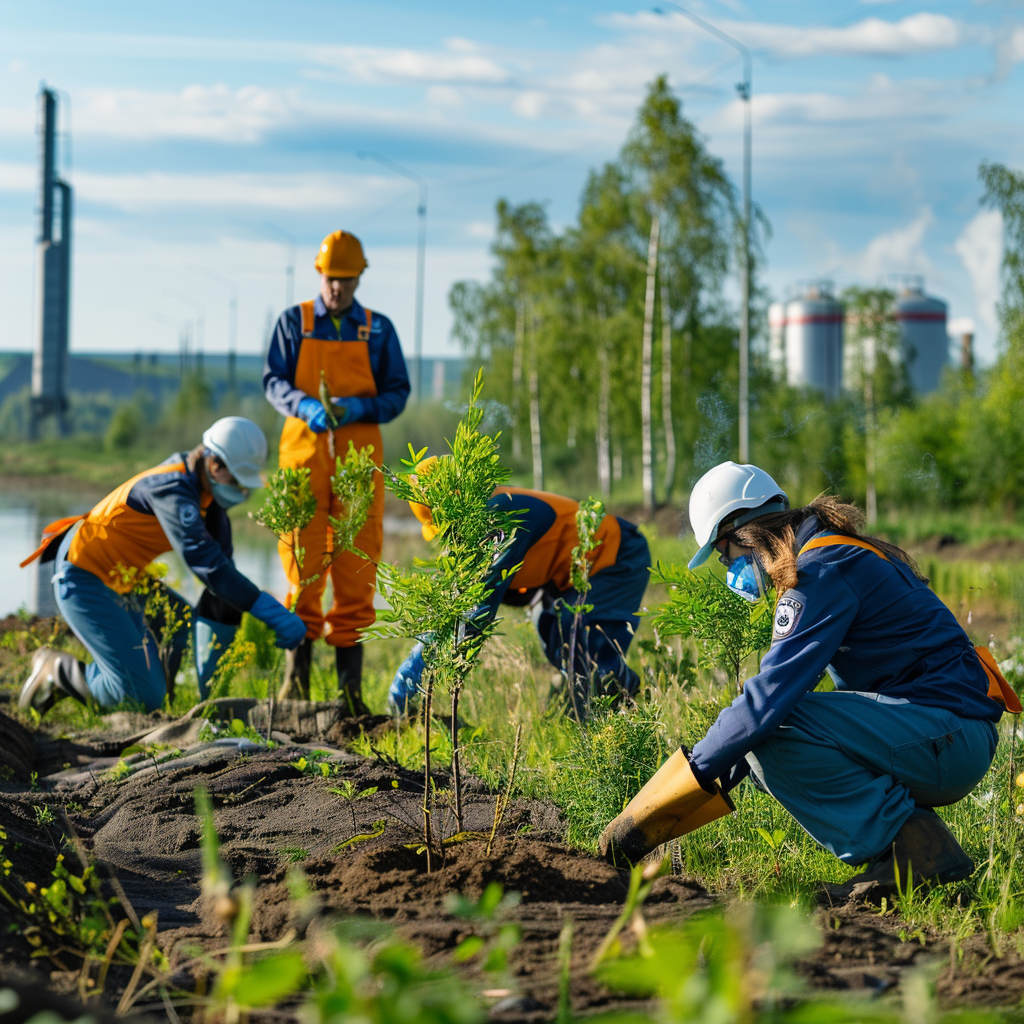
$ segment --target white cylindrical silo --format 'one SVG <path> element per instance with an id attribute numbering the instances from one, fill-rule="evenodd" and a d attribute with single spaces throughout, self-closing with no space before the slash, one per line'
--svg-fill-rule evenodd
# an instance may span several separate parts
<path id="1" fill-rule="evenodd" d="M 922 287 L 915 284 L 901 289 L 896 302 L 896 317 L 900 332 L 901 348 L 912 388 L 919 393 L 927 393 L 937 390 L 941 382 L 942 372 L 949 362 L 949 341 L 947 333 L 947 304 L 940 299 L 926 295 Z"/>
<path id="2" fill-rule="evenodd" d="M 770 304 L 768 311 L 769 341 L 769 366 L 776 380 L 784 380 L 786 375 L 785 348 L 785 338 L 786 308 L 783 302 L 777 301 Z"/>
<path id="3" fill-rule="evenodd" d="M 788 303 L 785 310 L 785 342 L 786 378 L 790 385 L 807 387 L 822 391 L 828 399 L 838 397 L 842 384 L 843 335 L 844 308 L 832 295 L 831 287 L 826 281 L 809 285 L 801 295 Z"/>

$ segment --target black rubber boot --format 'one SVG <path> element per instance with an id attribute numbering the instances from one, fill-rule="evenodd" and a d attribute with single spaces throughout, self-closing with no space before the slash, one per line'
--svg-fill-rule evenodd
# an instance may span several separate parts
<path id="1" fill-rule="evenodd" d="M 277 696 L 278 701 L 293 699 L 309 700 L 310 676 L 313 641 L 307 637 L 300 644 L 297 648 L 286 652 L 285 671 L 285 678 Z"/>
<path id="2" fill-rule="evenodd" d="M 961 847 L 941 818 L 931 809 L 917 807 L 898 832 L 889 848 L 870 862 L 867 868 L 842 885 L 826 884 L 821 887 L 832 903 L 861 899 L 877 902 L 883 897 L 890 898 L 900 889 L 907 890 L 909 881 L 914 887 L 942 885 L 968 878 L 975 869 L 974 863 Z"/>
<path id="3" fill-rule="evenodd" d="M 350 647 L 336 647 L 336 660 L 339 688 L 339 696 L 342 702 L 347 704 L 349 713 L 343 717 L 357 717 L 370 714 L 369 710 L 363 701 L 361 694 L 361 688 L 363 649 L 361 645 Z"/>

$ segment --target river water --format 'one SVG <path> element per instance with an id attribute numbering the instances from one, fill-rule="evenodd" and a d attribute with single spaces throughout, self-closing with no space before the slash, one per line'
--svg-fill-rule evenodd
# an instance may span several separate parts
<path id="1" fill-rule="evenodd" d="M 16 488 L 0 484 L 0 617 L 22 610 L 48 616 L 55 613 L 50 579 L 53 563 L 43 566 L 37 562 L 24 569 L 19 568 L 19 563 L 38 546 L 43 527 L 57 518 L 87 512 L 103 494 L 94 493 L 77 497 L 72 493 Z M 258 586 L 283 601 L 287 594 L 287 583 L 273 538 L 268 535 L 258 540 L 249 535 L 252 531 L 235 531 L 235 565 Z M 199 597 L 200 584 L 173 553 L 161 559 L 169 566 L 168 580 L 184 596 L 194 601 Z M 385 541 L 419 532 L 419 526 L 415 520 L 385 516 Z M 235 518 L 246 513 L 234 512 Z"/>

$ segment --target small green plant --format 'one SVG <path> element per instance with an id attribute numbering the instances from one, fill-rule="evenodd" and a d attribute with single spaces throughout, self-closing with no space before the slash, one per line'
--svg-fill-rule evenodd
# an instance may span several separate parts
<path id="1" fill-rule="evenodd" d="M 339 772 L 341 766 L 330 761 L 330 752 L 322 750 L 314 750 L 290 763 L 303 775 L 319 777 L 329 777 Z"/>
<path id="2" fill-rule="evenodd" d="M 156 920 L 152 915 L 138 921 L 129 907 L 128 916 L 114 915 L 119 906 L 117 898 L 105 898 L 94 865 L 88 862 L 81 848 L 75 846 L 81 872 L 70 870 L 64 852 L 57 855 L 49 883 L 45 886 L 19 879 L 13 872 L 13 865 L 4 853 L 8 834 L 0 827 L 0 898 L 6 905 L 7 916 L 17 924 L 18 932 L 33 950 L 33 958 L 47 958 L 59 971 L 70 971 L 75 960 L 74 970 L 78 973 L 78 993 L 81 1000 L 103 996 L 108 971 L 113 964 L 133 966 L 139 975 L 143 969 L 160 970 L 167 966 L 167 960 L 149 939 L 155 938 Z"/>
<path id="3" fill-rule="evenodd" d="M 768 847 L 771 852 L 773 857 L 775 873 L 777 877 L 781 877 L 780 856 L 786 835 L 785 829 L 775 829 L 769 832 L 768 830 L 762 827 L 756 827 L 755 830 Z"/>
<path id="4" fill-rule="evenodd" d="M 49 806 L 45 805 L 34 805 L 33 810 L 36 824 L 43 826 L 47 826 L 53 824 L 55 820 L 55 816 L 53 811 Z"/>
<path id="5" fill-rule="evenodd" d="M 110 781 L 117 782 L 122 781 L 132 773 L 133 767 L 122 758 L 107 770 L 106 776 Z"/>
<path id="6" fill-rule="evenodd" d="M 473 932 L 461 941 L 455 949 L 454 960 L 461 963 L 475 961 L 479 963 L 482 971 L 491 977 L 490 987 L 513 988 L 513 982 L 509 970 L 508 956 L 521 940 L 521 929 L 517 923 L 501 920 L 520 903 L 520 894 L 512 892 L 505 894 L 501 882 L 490 881 L 477 901 L 470 900 L 461 894 L 453 893 L 446 896 L 445 905 L 448 912 L 470 924 Z"/>
<path id="7" fill-rule="evenodd" d="M 141 569 L 119 563 L 111 570 L 111 575 L 118 585 L 134 595 L 142 604 L 143 616 L 150 633 L 156 641 L 157 652 L 166 680 L 168 704 L 173 704 L 175 691 L 177 666 L 182 656 L 179 638 L 183 632 L 188 635 L 190 631 L 192 609 L 187 603 L 175 597 L 166 582 L 168 567 L 162 563 L 155 562 Z"/>
<path id="8" fill-rule="evenodd" d="M 753 652 L 767 649 L 771 644 L 773 619 L 767 599 L 753 605 L 730 591 L 724 583 L 710 572 L 695 573 L 684 567 L 659 562 L 651 572 L 652 583 L 666 585 L 669 589 L 668 601 L 650 616 L 651 624 L 660 640 L 676 636 L 695 641 L 697 648 L 712 665 L 725 669 L 737 690 L 741 688 L 740 672 L 744 659 Z"/>
<path id="9" fill-rule="evenodd" d="M 595 850 L 600 833 L 652 775 L 662 760 L 667 747 L 656 705 L 645 705 L 620 712 L 611 709 L 611 698 L 594 698 L 591 718 L 580 728 L 572 728 L 567 749 L 555 759 L 556 777 L 553 796 L 566 815 L 566 840 L 572 845 Z"/>
<path id="10" fill-rule="evenodd" d="M 332 541 L 319 566 L 306 566 L 306 551 L 300 544 L 301 533 L 312 521 L 317 505 L 311 486 L 311 471 L 307 469 L 281 468 L 269 476 L 267 483 L 267 494 L 262 505 L 249 516 L 258 524 L 270 530 L 284 546 L 297 567 L 300 581 L 293 594 L 292 605 L 293 610 L 302 589 L 320 578 L 338 556 L 349 550 L 367 557 L 355 546 L 355 542 L 366 521 L 373 502 L 377 468 L 372 458 L 373 446 L 356 449 L 351 440 L 345 459 L 336 458 L 335 471 L 331 479 L 331 489 L 341 506 L 339 516 L 328 516 L 332 534 Z"/>
<path id="11" fill-rule="evenodd" d="M 277 743 L 266 739 L 257 729 L 240 719 L 236 718 L 225 724 L 216 722 L 212 719 L 205 720 L 199 731 L 197 738 L 200 742 L 212 742 L 216 740 L 229 738 L 238 739 L 244 739 L 268 749 L 273 749 L 277 748 Z"/>
<path id="12" fill-rule="evenodd" d="M 598 499 L 589 497 L 580 503 L 576 515 L 577 543 L 571 554 L 571 583 L 576 595 L 573 605 L 566 669 L 569 686 L 571 708 L 578 723 L 582 724 L 589 712 L 589 705 L 594 682 L 589 656 L 583 657 L 587 669 L 582 673 L 577 672 L 576 665 L 577 649 L 581 638 L 579 634 L 583 617 L 592 607 L 585 602 L 592 585 L 590 581 L 591 561 L 595 554 L 596 533 L 606 514 L 604 504 Z"/>
<path id="13" fill-rule="evenodd" d="M 433 844 L 430 803 L 430 720 L 436 683 L 447 690 L 451 699 L 452 763 L 456 829 L 463 831 L 462 786 L 458 728 L 459 697 L 486 639 L 494 632 L 497 624 L 473 619 L 489 591 L 488 580 L 494 564 L 511 542 L 515 515 L 489 502 L 496 487 L 506 482 L 511 472 L 501 464 L 498 437 L 481 433 L 483 373 L 478 372 L 467 411 L 457 428 L 450 454 L 434 460 L 429 472 L 415 472 L 427 452 L 410 449 L 403 473 L 387 472 L 388 486 L 398 499 L 429 507 L 441 554 L 412 572 L 388 563 L 378 569 L 378 590 L 388 603 L 367 635 L 378 637 L 422 639 L 424 643 L 425 681 L 424 720 L 425 724 L 424 839 L 429 858 Z"/>

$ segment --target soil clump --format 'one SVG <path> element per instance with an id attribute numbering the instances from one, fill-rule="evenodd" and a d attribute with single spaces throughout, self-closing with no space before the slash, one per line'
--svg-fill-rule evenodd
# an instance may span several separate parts
<path id="1" fill-rule="evenodd" d="M 593 856 L 563 845 L 564 825 L 557 807 L 545 801 L 513 799 L 493 837 L 495 795 L 473 777 L 466 782 L 461 829 L 450 806 L 448 775 L 438 771 L 433 778 L 432 809 L 436 844 L 429 873 L 422 843 L 423 776 L 381 758 L 367 759 L 345 749 L 339 720 L 330 704 L 285 704 L 274 713 L 275 749 L 223 731 L 181 749 L 119 758 L 121 748 L 162 730 L 192 727 L 153 716 L 111 716 L 110 732 L 65 739 L 33 733 L 0 715 L 0 736 L 12 736 L 21 766 L 40 773 L 32 787 L 19 773 L 0 782 L 0 825 L 14 876 L 46 886 L 65 838 L 72 830 L 109 885 L 115 880 L 138 915 L 158 912 L 160 946 L 176 970 L 192 946 L 223 947 L 223 923 L 202 900 L 201 824 L 195 813 L 194 791 L 201 786 L 209 793 L 223 856 L 238 880 L 251 876 L 257 881 L 251 940 L 276 941 L 291 927 L 315 929 L 331 916 L 360 916 L 390 923 L 402 937 L 421 946 L 430 966 L 451 966 L 453 950 L 471 933 L 468 922 L 451 914 L 445 900 L 455 892 L 475 901 L 493 880 L 522 899 L 507 915 L 521 927 L 522 939 L 509 958 L 518 991 L 490 1014 L 500 1021 L 552 1020 L 558 1000 L 558 936 L 567 918 L 575 925 L 571 967 L 573 1011 L 577 1016 L 618 1007 L 640 1010 L 644 1004 L 611 993 L 589 975 L 588 964 L 621 910 L 629 876 Z M 907 939 L 905 922 L 872 908 L 843 907 L 818 913 L 824 944 L 797 967 L 811 988 L 860 996 L 882 994 L 897 987 L 902 973 L 936 957 L 951 963 L 946 941 L 923 932 Z M 963 945 L 963 962 L 939 975 L 938 994 L 948 1004 L 1008 1005 L 1024 994 L 1024 964 L 1016 954 L 992 961 L 983 936 Z M 648 924 L 677 920 L 720 904 L 695 881 L 674 874 L 658 879 L 643 911 Z M 293 865 L 302 869 L 318 907 L 313 923 L 298 921 L 287 878 Z M 250 731 L 266 724 L 266 706 L 258 701 L 214 707 L 214 724 L 242 716 Z M 31 950 L 15 931 L 0 926 L 0 957 L 5 965 L 31 966 Z M 73 992 L 75 972 L 70 964 L 42 979 L 50 988 Z M 485 986 L 475 966 L 457 968 L 477 990 Z M 370 715 L 363 728 L 384 726 Z"/>

